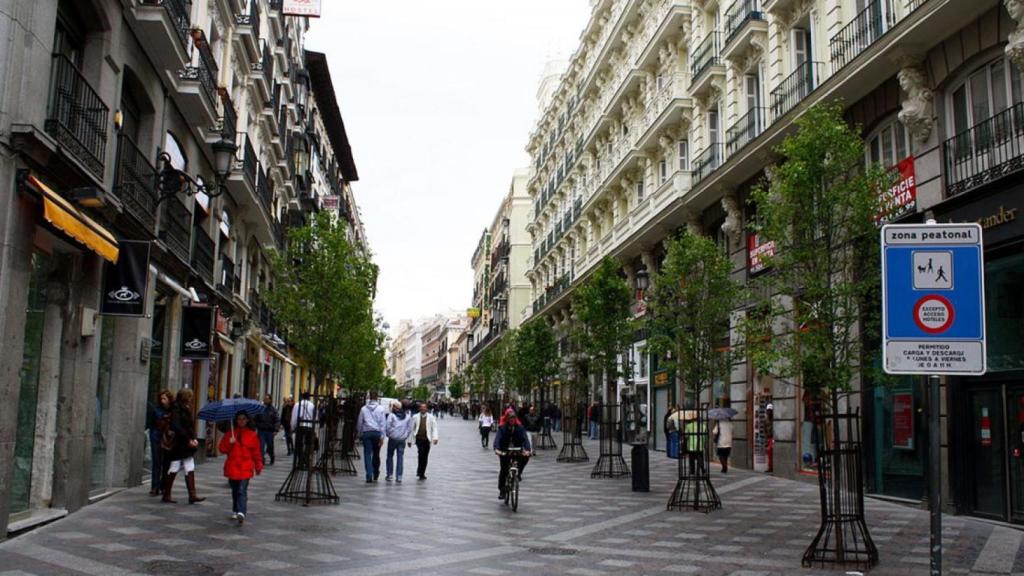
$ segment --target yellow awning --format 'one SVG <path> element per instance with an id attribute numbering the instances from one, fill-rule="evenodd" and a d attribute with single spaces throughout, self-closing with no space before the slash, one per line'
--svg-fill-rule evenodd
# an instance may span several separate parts
<path id="1" fill-rule="evenodd" d="M 27 181 L 41 193 L 44 205 L 44 218 L 56 227 L 112 263 L 116 263 L 119 255 L 118 242 L 111 232 L 82 212 L 50 188 L 30 174 Z"/>

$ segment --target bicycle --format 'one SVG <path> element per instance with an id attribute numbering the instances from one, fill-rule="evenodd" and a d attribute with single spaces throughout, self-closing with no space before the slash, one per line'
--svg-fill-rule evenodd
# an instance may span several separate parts
<path id="1" fill-rule="evenodd" d="M 510 464 L 508 468 L 505 485 L 505 495 L 504 504 L 511 507 L 513 511 L 517 511 L 519 500 L 519 472 L 518 459 L 522 458 L 523 448 L 510 448 L 505 452 L 498 451 L 498 456 L 510 455 L 512 456 Z"/>

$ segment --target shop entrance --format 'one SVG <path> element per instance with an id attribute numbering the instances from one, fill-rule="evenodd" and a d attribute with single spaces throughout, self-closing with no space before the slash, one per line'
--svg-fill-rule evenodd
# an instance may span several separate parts
<path id="1" fill-rule="evenodd" d="M 971 514 L 1024 525 L 1024 383 L 1014 382 L 973 389 L 969 392 L 970 402 L 970 448 L 967 452 L 971 483 L 969 503 Z"/>

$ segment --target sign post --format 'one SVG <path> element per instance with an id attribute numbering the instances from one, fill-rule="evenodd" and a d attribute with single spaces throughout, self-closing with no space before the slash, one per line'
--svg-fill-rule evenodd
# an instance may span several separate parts
<path id="1" fill-rule="evenodd" d="M 941 530 L 940 375 L 983 375 L 986 370 L 986 358 L 982 227 L 978 224 L 937 224 L 930 221 L 923 225 L 886 225 L 882 227 L 882 283 L 883 363 L 885 371 L 890 374 L 927 376 L 929 385 L 929 505 L 930 513 L 931 575 L 941 576 L 942 551 Z"/>

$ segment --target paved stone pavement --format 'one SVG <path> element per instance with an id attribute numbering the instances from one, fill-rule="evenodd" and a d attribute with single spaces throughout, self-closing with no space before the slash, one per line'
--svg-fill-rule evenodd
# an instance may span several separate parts
<path id="1" fill-rule="evenodd" d="M 0 576 L 59 574 L 321 575 L 428 574 L 520 575 L 681 574 L 748 576 L 827 573 L 800 568 L 801 553 L 818 527 L 817 486 L 738 470 L 713 478 L 723 498 L 723 510 L 710 514 L 665 511 L 665 505 L 674 483 L 674 462 L 652 452 L 651 493 L 631 493 L 629 479 L 592 479 L 588 476 L 598 448 L 588 441 L 592 464 L 557 464 L 554 451 L 541 452 L 526 471 L 518 514 L 504 507 L 496 497 L 497 462 L 491 451 L 480 449 L 474 423 L 448 418 L 440 422 L 441 442 L 432 452 L 427 481 L 417 482 L 412 467 L 404 484 L 365 484 L 362 475 L 335 478 L 341 504 L 309 507 L 275 502 L 273 496 L 289 471 L 281 462 L 253 481 L 250 491 L 250 515 L 243 528 L 229 520 L 230 493 L 222 477 L 220 460 L 205 464 L 196 472 L 206 503 L 187 505 L 182 482 L 176 486 L 178 505 L 165 505 L 148 496 L 146 487 L 127 490 L 28 534 L 0 543 Z M 946 572 L 950 574 L 1024 574 L 1023 532 L 964 517 L 946 516 Z M 894 504 L 868 500 L 868 520 L 882 559 L 872 574 L 928 574 L 928 513 Z M 416 448 L 406 451 L 406 464 L 415 467 Z"/>

